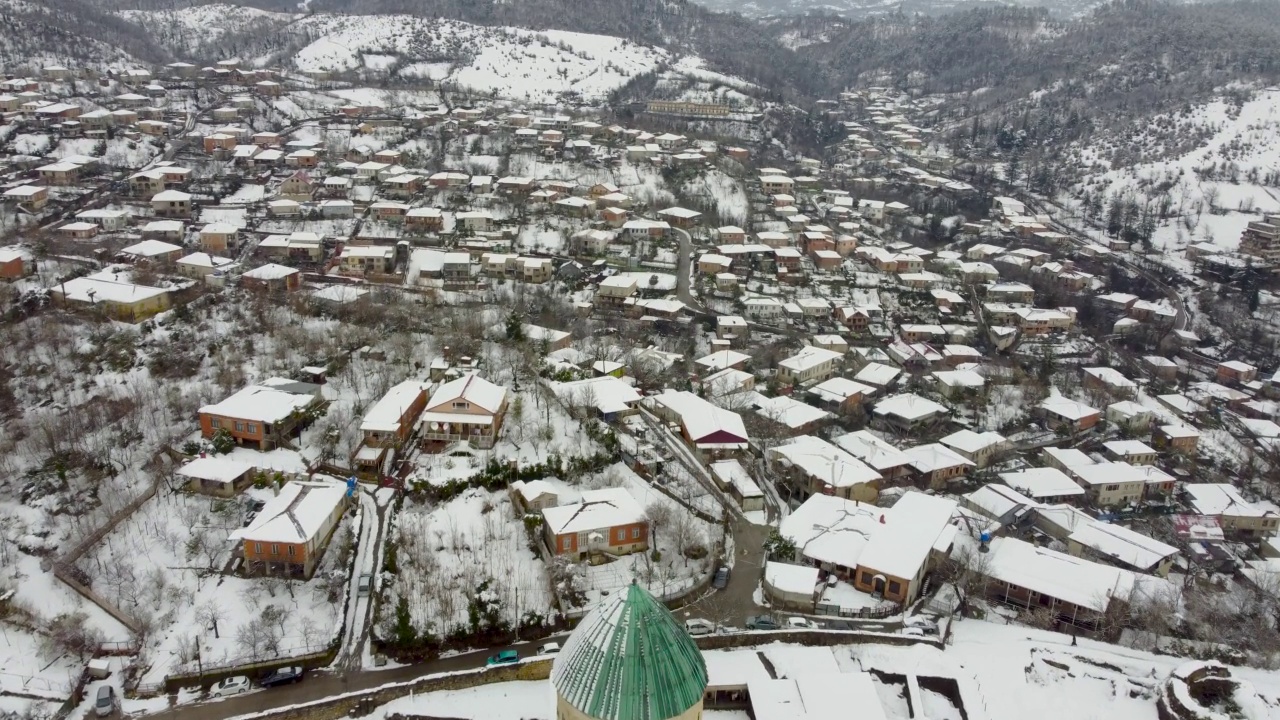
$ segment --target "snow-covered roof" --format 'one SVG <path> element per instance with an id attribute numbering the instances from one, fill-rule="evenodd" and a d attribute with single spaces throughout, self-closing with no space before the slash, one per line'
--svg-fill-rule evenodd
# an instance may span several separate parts
<path id="1" fill-rule="evenodd" d="M 1232 485 L 1224 483 L 1195 483 L 1186 485 L 1184 489 L 1192 506 L 1199 514 L 1216 516 L 1223 515 L 1241 517 L 1261 517 L 1270 514 L 1275 515 L 1274 511 L 1259 506 L 1244 499 L 1237 488 Z"/>
<path id="2" fill-rule="evenodd" d="M 228 258 L 217 256 L 204 252 L 194 252 L 179 259 L 175 262 L 180 265 L 185 265 L 195 267 L 217 268 L 232 264 L 234 261 Z"/>
<path id="3" fill-rule="evenodd" d="M 105 302 L 123 304 L 131 304 L 166 294 L 168 290 L 160 288 L 138 285 L 125 281 L 114 280 L 110 270 L 88 276 L 76 278 L 57 284 L 52 291 L 62 294 L 67 300 L 90 303 Z"/>
<path id="4" fill-rule="evenodd" d="M 1135 585 L 1132 572 L 1029 544 L 1016 538 L 1002 537 L 994 539 L 987 554 L 987 575 L 995 580 L 1005 582 L 1098 612 L 1107 611 L 1111 598 L 1128 599 Z"/>
<path id="5" fill-rule="evenodd" d="M 155 195 L 150 199 L 154 202 L 185 202 L 190 200 L 192 196 L 187 193 L 175 190 L 165 190 Z"/>
<path id="6" fill-rule="evenodd" d="M 710 471 L 722 485 L 733 487 L 741 498 L 756 497 L 762 497 L 763 493 L 755 481 L 737 459 L 716 461 L 710 465 Z"/>
<path id="7" fill-rule="evenodd" d="M 542 509 L 542 514 L 546 525 L 552 534 L 558 535 L 605 530 L 620 526 L 647 522 L 644 510 L 626 488 L 606 488 L 599 490 L 583 491 L 581 502 Z"/>
<path id="8" fill-rule="evenodd" d="M 740 352 L 726 349 L 709 354 L 696 360 L 694 363 L 710 370 L 720 370 L 726 368 L 732 367 L 750 360 L 750 356 Z"/>
<path id="9" fill-rule="evenodd" d="M 838 446 L 877 470 L 882 471 L 910 464 L 910 460 L 902 451 L 866 430 L 860 430 L 836 437 L 835 442 Z"/>
<path id="10" fill-rule="evenodd" d="M 788 442 L 770 449 L 769 454 L 799 468 L 808 475 L 831 487 L 844 488 L 876 481 L 882 478 L 880 474 L 851 454 L 817 437 L 805 435 L 794 438 Z"/>
<path id="11" fill-rule="evenodd" d="M 1000 519 L 1010 512 L 1022 507 L 1038 507 L 1040 503 L 1010 487 L 993 483 L 981 487 L 965 496 L 967 504 L 994 519 Z"/>
<path id="12" fill-rule="evenodd" d="M 969 388 L 980 388 L 984 386 L 985 380 L 981 374 L 971 370 L 954 370 L 950 371 L 937 371 L 932 374 L 942 384 L 950 387 Z"/>
<path id="13" fill-rule="evenodd" d="M 749 437 L 741 417 L 737 413 L 720 408 L 688 391 L 676 391 L 668 389 L 662 393 L 652 397 L 652 401 L 664 406 L 679 417 L 689 438 L 697 445 L 722 445 L 745 446 Z"/>
<path id="14" fill-rule="evenodd" d="M 221 457 L 201 457 L 193 460 L 175 471 L 180 476 L 202 480 L 225 483 L 231 483 L 255 467 L 249 463 Z"/>
<path id="15" fill-rule="evenodd" d="M 1119 388 L 1132 388 L 1136 387 L 1136 383 L 1128 378 L 1117 370 L 1110 367 L 1089 367 L 1082 369 L 1084 373 L 1097 379 L 1106 385 Z"/>
<path id="16" fill-rule="evenodd" d="M 887 416 L 896 416 L 908 420 L 913 420 L 947 413 L 947 408 L 937 403 L 913 393 L 902 393 L 884 399 L 878 402 L 873 410 L 874 415 Z"/>
<path id="17" fill-rule="evenodd" d="M 856 381 L 841 377 L 833 377 L 813 387 L 809 391 L 824 400 L 838 402 L 842 402 L 848 398 L 857 395 L 866 395 L 874 392 L 875 388 Z"/>
<path id="18" fill-rule="evenodd" d="M 1046 411 L 1063 418 L 1070 420 L 1079 420 L 1099 413 L 1099 411 L 1081 402 L 1076 401 L 1061 395 L 1052 395 L 1041 402 L 1040 407 Z"/>
<path id="19" fill-rule="evenodd" d="M 891 576 L 908 580 L 914 578 L 944 533 L 955 533 L 950 521 L 958 504 L 953 500 L 916 492 L 906 492 L 888 511 L 859 559 L 859 566 Z"/>
<path id="20" fill-rule="evenodd" d="M 756 403 L 757 411 L 763 417 L 792 429 L 798 428 L 833 417 L 831 413 L 812 406 L 787 396 L 778 396 L 765 399 Z"/>
<path id="21" fill-rule="evenodd" d="M 1003 444 L 1007 440 L 1001 435 L 993 431 L 987 431 L 979 433 L 968 429 L 963 429 L 942 438 L 937 442 L 961 452 L 977 452 L 986 448 Z"/>
<path id="22" fill-rule="evenodd" d="M 148 239 L 124 248 L 120 252 L 120 254 L 146 258 L 159 256 L 184 250 L 181 246 L 153 239 Z"/>
<path id="23" fill-rule="evenodd" d="M 1083 486 L 1102 486 L 1146 482 L 1145 474 L 1136 467 L 1124 462 L 1106 462 L 1071 467 L 1071 472 Z"/>
<path id="24" fill-rule="evenodd" d="M 779 362 L 778 366 L 789 370 L 795 373 L 800 373 L 840 359 L 844 355 L 839 352 L 814 346 L 806 346 L 794 355 Z"/>
<path id="25" fill-rule="evenodd" d="M 1115 440 L 1103 442 L 1103 447 L 1109 452 L 1116 456 L 1125 457 L 1135 455 L 1141 455 L 1154 454 L 1157 452 L 1145 443 L 1137 440 Z"/>
<path id="26" fill-rule="evenodd" d="M 296 269 L 275 263 L 268 263 L 268 264 L 255 268 L 244 273 L 242 277 L 259 280 L 277 280 L 300 272 Z"/>
<path id="27" fill-rule="evenodd" d="M 1063 467 L 1072 468 L 1078 466 L 1095 464 L 1095 461 L 1082 451 L 1074 448 L 1063 448 L 1049 447 L 1042 450 L 1042 455 L 1047 455 Z"/>
<path id="28" fill-rule="evenodd" d="M 271 387 L 265 383 L 261 385 L 250 385 L 217 403 L 203 406 L 199 409 L 199 413 L 265 423 L 276 423 L 290 416 L 294 411 L 304 409 L 316 400 L 315 394 L 292 392 L 282 386 Z"/>
<path id="29" fill-rule="evenodd" d="M 1001 473 L 999 477 L 1005 484 L 1034 499 L 1082 496 L 1086 491 L 1062 471 L 1056 468 L 1045 467 L 1026 469 L 1014 472 Z"/>
<path id="30" fill-rule="evenodd" d="M 465 401 L 491 413 L 496 413 L 501 407 L 507 395 L 507 389 L 475 375 L 467 375 L 444 384 L 439 387 L 429 400 L 427 410 L 438 411 L 442 408 L 450 409 L 454 401 Z"/>
<path id="31" fill-rule="evenodd" d="M 765 565 L 764 581 L 767 585 L 783 592 L 801 596 L 808 596 L 812 594 L 817 586 L 819 578 L 819 567 L 799 565 L 770 561 Z"/>
<path id="32" fill-rule="evenodd" d="M 285 484 L 278 494 L 267 502 L 251 524 L 230 533 L 230 539 L 253 542 L 306 544 L 328 529 L 335 511 L 344 501 L 346 490 L 343 484 L 314 482 L 290 482 Z"/>
<path id="33" fill-rule="evenodd" d="M 1068 536 L 1068 540 L 1078 543 L 1099 553 L 1123 563 L 1128 566 L 1145 570 L 1153 569 L 1166 559 L 1179 553 L 1176 548 L 1142 534 L 1121 526 L 1097 521 L 1093 521 L 1079 526 Z"/>
<path id="34" fill-rule="evenodd" d="M 880 387 L 888 387 L 901 373 L 901 369 L 886 364 L 875 362 L 870 362 L 859 371 L 853 378 L 857 381 Z"/>
<path id="35" fill-rule="evenodd" d="M 405 411 L 422 395 L 427 391 L 428 384 L 415 380 L 406 380 L 394 386 L 366 412 L 360 427 L 362 432 L 397 432 L 401 429 L 400 421 Z"/>
<path id="36" fill-rule="evenodd" d="M 906 449 L 903 453 L 909 460 L 910 464 L 918 471 L 922 473 L 930 473 L 938 470 L 964 466 L 971 467 L 975 464 L 945 445 L 938 443 L 930 443 Z"/>
<path id="37" fill-rule="evenodd" d="M 604 375 L 599 377 L 554 384 L 553 387 L 558 397 L 567 402 L 589 403 L 602 413 L 608 414 L 626 411 L 641 399 L 640 393 L 625 380 L 611 375 Z"/>

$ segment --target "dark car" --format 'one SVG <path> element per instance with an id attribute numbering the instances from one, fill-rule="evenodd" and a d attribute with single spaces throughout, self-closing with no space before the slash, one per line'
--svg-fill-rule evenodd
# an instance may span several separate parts
<path id="1" fill-rule="evenodd" d="M 775 630 L 779 629 L 779 625 L 773 617 L 765 615 L 748 617 L 746 623 L 747 628 L 751 630 Z"/>
<path id="2" fill-rule="evenodd" d="M 263 687 L 272 687 L 301 682 L 304 676 L 304 668 L 296 666 L 292 666 L 278 669 L 268 674 L 261 679 L 260 684 Z"/>
<path id="3" fill-rule="evenodd" d="M 722 589 L 727 586 L 729 577 L 729 568 L 726 566 L 722 566 L 717 570 L 712 583 L 712 587 L 716 589 Z"/>

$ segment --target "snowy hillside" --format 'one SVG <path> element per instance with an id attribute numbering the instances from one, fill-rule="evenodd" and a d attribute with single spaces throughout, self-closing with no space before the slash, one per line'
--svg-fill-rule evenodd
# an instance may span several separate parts
<path id="1" fill-rule="evenodd" d="M 1249 221 L 1258 220 L 1263 213 L 1280 212 L 1280 89 L 1267 89 L 1242 102 L 1221 98 L 1176 114 L 1157 116 L 1131 137 L 1078 149 L 1066 161 L 1069 167 L 1080 167 L 1086 171 L 1085 179 L 1070 190 L 1074 198 L 1131 196 L 1140 206 L 1149 203 L 1165 215 L 1153 238 L 1155 246 L 1179 247 L 1191 242 L 1212 242 L 1229 249 L 1237 247 L 1241 231 Z"/>
<path id="2" fill-rule="evenodd" d="M 152 11 L 128 10 L 117 12 L 120 17 L 146 27 L 158 43 L 177 56 L 196 58 L 204 54 L 222 59 L 228 53 L 223 40 L 245 34 L 260 35 L 294 20 L 299 16 L 265 11 L 250 7 L 219 4 L 212 4 L 173 10 L 158 10 Z"/>
<path id="3" fill-rule="evenodd" d="M 24 69 L 32 71 L 46 65 L 59 64 L 71 66 L 89 64 L 104 70 L 121 67 L 137 67 L 144 64 L 116 44 L 117 36 L 86 23 L 84 32 L 68 30 L 77 23 L 68 23 L 66 17 L 53 15 L 50 9 L 40 4 L 21 0 L 3 0 L 0 4 L 0 24 L 4 29 L 0 34 L 0 70 L 7 74 L 15 74 Z M 107 41 L 98 38 L 112 39 Z"/>
<path id="4" fill-rule="evenodd" d="M 384 71 L 407 78 L 426 79 L 478 93 L 533 102 L 552 102 L 559 98 L 599 101 L 635 76 L 655 70 L 669 56 L 664 50 L 638 45 L 622 38 L 557 31 L 536 32 L 522 29 L 482 27 L 461 22 L 432 20 L 402 15 L 378 16 L 313 15 L 288 27 L 285 33 L 314 39 L 290 58 L 297 70 L 338 72 L 362 70 Z"/>

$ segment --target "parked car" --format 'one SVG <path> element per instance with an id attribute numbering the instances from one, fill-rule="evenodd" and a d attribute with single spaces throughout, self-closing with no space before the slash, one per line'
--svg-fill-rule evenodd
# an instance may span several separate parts
<path id="1" fill-rule="evenodd" d="M 225 697 L 245 693 L 250 689 L 250 681 L 248 677 L 244 676 L 233 676 L 224 679 L 215 684 L 211 689 L 210 694 L 215 697 Z"/>
<path id="2" fill-rule="evenodd" d="M 914 627 L 904 627 L 899 633 L 903 635 L 917 637 L 923 637 L 926 635 L 925 631 L 920 628 Z"/>
<path id="3" fill-rule="evenodd" d="M 370 594 L 372 585 L 372 573 L 362 573 L 358 580 L 358 594 L 361 596 L 366 596 Z"/>
<path id="4" fill-rule="evenodd" d="M 486 662 L 486 667 L 493 667 L 518 663 L 519 658 L 516 650 L 504 650 L 495 655 L 488 658 Z"/>
<path id="5" fill-rule="evenodd" d="M 776 620 L 770 616 L 765 615 L 747 617 L 746 628 L 753 630 L 778 630 L 779 626 Z"/>
<path id="6" fill-rule="evenodd" d="M 261 679 L 260 685 L 264 687 L 274 687 L 279 685 L 292 684 L 302 681 L 304 674 L 304 668 L 297 666 L 291 666 L 278 669 L 268 674 Z"/>
<path id="7" fill-rule="evenodd" d="M 939 634 L 939 629 L 936 621 L 930 618 L 919 616 L 907 618 L 904 622 L 904 627 L 918 629 L 925 635 L 935 636 Z"/>
<path id="8" fill-rule="evenodd" d="M 685 628 L 689 635 L 694 636 L 698 636 L 712 634 L 716 631 L 714 624 L 706 620 L 698 618 L 692 618 L 685 621 Z"/>
<path id="9" fill-rule="evenodd" d="M 787 628 L 792 629 L 821 629 L 822 625 L 815 621 L 806 618 L 798 617 L 789 617 L 786 622 Z"/>
<path id="10" fill-rule="evenodd" d="M 722 589 L 726 587 L 729 579 L 729 568 L 726 566 L 721 566 L 716 572 L 712 582 L 712 587 L 716 589 Z"/>
<path id="11" fill-rule="evenodd" d="M 825 622 L 827 629 L 849 631 L 857 629 L 852 622 L 842 620 L 829 620 Z"/>
<path id="12" fill-rule="evenodd" d="M 559 643 L 553 642 L 548 642 L 539 647 L 537 651 L 537 656 L 548 656 L 558 654 L 561 649 Z"/>
<path id="13" fill-rule="evenodd" d="M 114 713 L 116 706 L 116 694 L 113 686 L 107 685 L 100 685 L 98 688 L 94 705 L 94 713 L 96 717 L 107 717 Z"/>

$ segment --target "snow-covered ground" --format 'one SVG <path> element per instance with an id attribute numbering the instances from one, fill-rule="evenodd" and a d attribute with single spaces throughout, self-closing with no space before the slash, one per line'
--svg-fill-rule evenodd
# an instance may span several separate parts
<path id="1" fill-rule="evenodd" d="M 704 651 L 723 672 L 741 665 L 744 679 L 757 662 L 748 651 L 755 651 L 768 660 L 777 677 L 792 679 L 820 674 L 872 672 L 883 716 L 892 720 L 911 718 L 990 720 L 1031 717 L 1053 720 L 1155 720 L 1157 688 L 1183 660 L 1082 639 L 1073 647 L 1070 635 L 968 620 L 953 625 L 953 638 L 944 650 L 923 644 L 900 646 L 872 643 L 829 647 L 808 647 L 776 643 L 743 649 L 748 652 Z M 371 717 L 386 718 L 395 713 L 492 720 L 521 720 L 554 717 L 554 695 L 549 681 L 497 683 L 465 690 L 433 692 L 400 699 L 376 709 Z M 1280 674 L 1245 668 L 1231 668 L 1232 676 L 1249 682 L 1263 702 L 1264 715 L 1222 715 L 1214 717 L 1247 717 L 1251 720 L 1280 717 Z M 953 679 L 964 703 L 963 712 L 945 695 L 925 687 L 908 688 L 908 683 L 893 676 Z M 704 711 L 707 720 L 737 720 L 744 715 L 723 711 Z M 911 696 L 918 698 L 919 706 L 911 714 Z M 757 676 L 769 674 L 760 667 Z"/>
<path id="2" fill-rule="evenodd" d="M 303 71 L 325 70 L 337 72 L 364 69 L 432 80 L 475 92 L 540 103 L 572 98 L 597 103 L 633 77 L 654 70 L 667 58 L 667 52 L 614 37 L 557 31 L 536 32 L 517 28 L 486 28 L 462 22 L 397 15 L 371 16 L 342 16 L 317 14 L 291 25 L 290 32 L 304 34 L 313 40 L 294 55 L 293 65 Z M 442 54 L 456 58 L 452 61 L 437 60 Z"/>
<path id="3" fill-rule="evenodd" d="M 390 580 L 393 595 L 383 607 L 394 608 L 399 597 L 406 598 L 415 626 L 441 636 L 468 622 L 469 602 L 482 582 L 488 581 L 502 608 L 502 617 L 514 626 L 525 612 L 533 611 L 548 617 L 554 608 L 546 566 L 532 549 L 522 519 L 516 516 L 507 493 L 473 489 L 436 508 L 409 500 L 403 506 L 395 522 L 399 572 Z"/>
<path id="4" fill-rule="evenodd" d="M 162 490 L 97 545 L 77 564 L 92 580 L 93 589 L 128 614 L 149 618 L 152 629 L 142 650 L 143 684 L 160 682 L 166 675 L 195 664 L 195 646 L 199 642 L 201 661 L 207 666 L 259 657 L 283 657 L 319 650 L 335 638 L 341 621 L 342 604 L 332 598 L 346 589 L 345 549 L 353 542 L 350 514 L 339 527 L 313 579 L 306 582 L 237 577 L 223 573 L 234 547 L 227 534 L 242 525 L 243 504 Z M 270 641 L 246 629 L 249 621 L 266 613 L 281 617 Z M 216 636 L 208 614 L 215 607 L 220 617 Z M 273 491 L 250 489 L 247 494 L 267 500 Z"/>
<path id="5" fill-rule="evenodd" d="M 1166 197 L 1171 216 L 1156 229 L 1152 244 L 1173 250 L 1195 242 L 1209 242 L 1230 250 L 1238 247 L 1240 235 L 1247 223 L 1259 219 L 1263 213 L 1280 212 L 1280 188 L 1274 179 L 1268 185 L 1266 177 L 1280 172 L 1280 89 L 1271 88 L 1238 105 L 1224 98 L 1196 106 L 1179 114 L 1154 117 L 1136 137 L 1108 146 L 1086 148 L 1078 153 L 1078 166 L 1092 168 L 1077 189 L 1086 187 L 1105 196 L 1131 194 L 1141 204 L 1147 196 L 1157 204 Z M 1113 168 L 1111 160 L 1120 153 L 1138 161 Z M 1182 144 L 1172 147 L 1171 138 Z"/>

